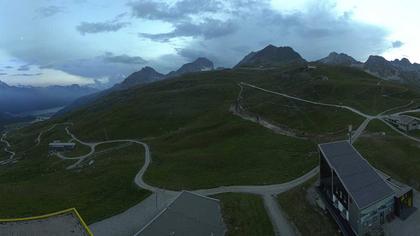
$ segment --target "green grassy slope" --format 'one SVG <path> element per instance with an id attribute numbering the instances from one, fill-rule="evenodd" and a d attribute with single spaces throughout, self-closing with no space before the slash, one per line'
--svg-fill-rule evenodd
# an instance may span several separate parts
<path id="1" fill-rule="evenodd" d="M 153 162 L 145 176 L 146 181 L 164 187 L 175 189 L 193 189 L 219 186 L 224 185 L 255 184 L 269 184 L 286 182 L 302 175 L 316 166 L 317 162 L 315 144 L 309 141 L 295 139 L 275 134 L 255 124 L 247 122 L 235 117 L 227 118 L 223 124 L 213 127 L 189 130 L 151 141 L 153 153 Z"/>
<path id="2" fill-rule="evenodd" d="M 337 226 L 333 219 L 326 213 L 322 213 L 322 211 L 315 206 L 310 203 L 307 198 L 307 193 L 308 189 L 314 184 L 316 179 L 314 178 L 301 185 L 296 187 L 286 192 L 279 195 L 278 200 L 281 207 L 286 214 L 289 220 L 298 228 L 299 232 L 303 235 L 326 236 L 335 235 L 339 235 Z"/>
<path id="3" fill-rule="evenodd" d="M 273 227 L 264 208 L 263 201 L 260 196 L 244 194 L 229 193 L 227 194 L 221 194 L 213 196 L 221 201 L 222 212 L 224 221 L 228 229 L 227 236 L 245 236 L 262 235 L 267 236 L 274 235 Z"/>
<path id="4" fill-rule="evenodd" d="M 372 165 L 393 177 L 418 189 L 420 189 L 420 161 L 419 157 L 420 149 L 420 144 L 409 139 L 397 133 L 384 124 L 377 120 L 371 122 L 368 127 L 367 133 L 361 137 L 355 144 L 357 148 L 361 153 Z"/>
<path id="5" fill-rule="evenodd" d="M 148 195 L 148 191 L 140 190 L 134 185 L 133 180 L 144 161 L 144 149 L 140 146 L 131 146 L 124 149 L 113 151 L 94 157 L 95 161 L 92 165 L 82 169 L 66 170 L 65 167 L 74 163 L 74 160 L 63 161 L 54 156 L 48 156 L 48 143 L 59 137 L 63 137 L 62 129 L 58 128 L 46 133 L 40 145 L 28 149 L 24 152 L 18 152 L 19 158 L 23 158 L 16 165 L 0 167 L 0 214 L 0 218 L 23 217 L 44 214 L 69 208 L 76 207 L 88 224 L 121 212 L 139 202 Z M 19 134 L 31 137 L 30 133 L 19 132 Z M 15 139 L 12 133 L 11 139 Z M 30 129 L 25 130 L 37 131 Z"/>
<path id="6" fill-rule="evenodd" d="M 420 118 L 420 112 L 413 112 L 411 113 L 407 113 L 404 115 L 409 115 L 415 117 Z"/>
<path id="7" fill-rule="evenodd" d="M 34 140 L 40 131 L 48 129 L 52 124 L 70 121 L 74 123 L 70 130 L 84 141 L 97 141 L 124 138 L 144 138 L 151 146 L 153 160 L 145 176 L 148 183 L 173 189 L 192 189 L 224 185 L 280 183 L 291 180 L 305 173 L 317 165 L 316 144 L 313 140 L 302 140 L 278 135 L 267 129 L 231 114 L 228 109 L 235 101 L 239 91 L 238 82 L 243 81 L 270 89 L 315 100 L 350 105 L 373 114 L 396 105 L 404 104 L 418 95 L 413 91 L 405 89 L 402 85 L 382 82 L 378 85 L 378 80 L 362 72 L 352 69 L 321 67 L 318 71 L 306 72 L 293 68 L 287 71 L 278 69 L 270 70 L 227 70 L 193 74 L 113 93 L 86 107 L 60 118 L 32 125 L 11 133 L 10 138 L 13 148 L 21 159 L 16 166 L 4 168 L 0 167 L 0 186 L 3 191 L 12 191 L 9 195 L 0 194 L 0 208 L 5 216 L 37 214 L 59 209 L 72 205 L 86 210 L 81 210 L 90 222 L 125 209 L 146 196 L 146 192 L 136 190 L 132 183 L 132 179 L 142 163 L 143 149 L 132 146 L 105 153 L 111 157 L 99 168 L 76 171 L 67 171 L 63 168 L 71 163 L 46 156 L 48 143 L 62 134 L 57 131 L 45 133 L 42 144 L 34 148 Z M 299 104 L 306 111 L 301 121 L 299 113 L 295 108 L 290 112 L 277 111 L 271 106 L 258 110 L 269 118 L 304 131 L 323 135 L 338 131 L 344 125 L 359 122 L 358 118 L 333 110 L 321 110 Z M 258 101 L 274 99 L 276 103 L 279 98 L 271 98 L 259 92 L 249 97 L 257 109 Z M 314 129 L 309 120 L 322 122 L 319 129 Z M 68 185 L 77 190 L 75 195 L 68 194 Z M 99 207 L 111 205 L 108 199 L 112 199 L 113 204 L 100 213 Z M 321 74 L 328 74 L 329 80 L 318 79 Z M 27 197 L 33 188 L 37 189 L 32 198 Z M 43 202 L 36 208 L 31 208 L 33 202 Z M 46 187 L 55 189 L 51 195 Z M 97 207 L 88 208 L 89 203 Z M 287 115 L 288 119 L 283 119 L 282 115 Z M 13 186 L 17 186 L 13 194 Z"/>
<path id="8" fill-rule="evenodd" d="M 396 106 L 407 104 L 410 100 L 420 98 L 418 91 L 412 88 L 407 88 L 405 85 L 382 80 L 372 76 L 360 70 L 354 68 L 329 66 L 320 65 L 317 70 L 309 71 L 305 71 L 301 69 L 296 69 L 289 73 L 271 72 L 277 74 L 276 76 L 268 76 L 263 80 L 251 80 L 256 84 L 264 88 L 311 100 L 329 103 L 347 105 L 353 107 L 369 114 L 376 114 Z M 327 80 L 322 80 L 323 75 L 329 78 Z"/>
<path id="9" fill-rule="evenodd" d="M 352 125 L 356 127 L 362 123 L 364 118 L 354 113 L 343 109 L 314 105 L 263 92 L 252 88 L 245 87 L 243 94 L 243 105 L 244 109 L 267 119 L 276 124 L 287 127 L 304 136 L 314 137 L 331 136 L 335 138 L 339 137 L 344 138 L 346 134 L 348 125 Z"/>

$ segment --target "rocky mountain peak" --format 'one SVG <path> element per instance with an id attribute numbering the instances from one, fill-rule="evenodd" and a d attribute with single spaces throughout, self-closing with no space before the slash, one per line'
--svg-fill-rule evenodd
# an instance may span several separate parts
<path id="1" fill-rule="evenodd" d="M 204 57 L 199 57 L 194 61 L 190 63 L 187 63 L 180 67 L 177 71 L 173 71 L 167 74 L 167 77 L 173 77 L 182 75 L 187 73 L 191 73 L 203 71 L 209 71 L 214 70 L 214 66 L 213 62 L 208 59 Z"/>
<path id="2" fill-rule="evenodd" d="M 348 55 L 343 53 L 331 52 L 328 56 L 324 58 L 317 61 L 317 62 L 325 64 L 334 65 L 338 65 L 349 66 L 362 64 L 360 62 L 356 60 L 352 57 Z"/>
<path id="3" fill-rule="evenodd" d="M 240 61 L 235 67 L 261 67 L 280 66 L 289 64 L 300 63 L 306 63 L 306 61 L 295 51 L 290 47 L 277 47 L 270 44 L 261 50 L 256 52 L 251 52 Z"/>

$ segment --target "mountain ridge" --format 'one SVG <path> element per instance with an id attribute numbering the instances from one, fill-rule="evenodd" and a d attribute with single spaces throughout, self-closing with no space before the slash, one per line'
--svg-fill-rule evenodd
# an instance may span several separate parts
<path id="1" fill-rule="evenodd" d="M 153 68 L 149 66 L 144 67 L 139 71 L 137 71 L 131 74 L 121 82 L 116 84 L 112 87 L 108 89 L 92 94 L 82 97 L 76 100 L 70 105 L 65 107 L 54 116 L 59 116 L 65 113 L 70 112 L 90 103 L 115 91 L 126 90 L 138 86 L 144 85 L 162 80 L 167 79 L 173 78 L 188 73 L 199 72 L 209 70 L 214 70 L 214 65 L 208 58 L 200 57 L 192 62 L 184 64 L 176 71 L 173 71 L 165 75 L 157 71 Z"/>
<path id="2" fill-rule="evenodd" d="M 41 109 L 45 109 L 67 105 L 80 97 L 97 92 L 97 90 L 93 88 L 77 85 L 75 84 L 66 86 L 58 85 L 54 85 L 45 87 L 23 86 L 12 86 L 0 80 L 0 112 L 18 113 Z M 10 102 L 13 101 L 13 104 Z"/>

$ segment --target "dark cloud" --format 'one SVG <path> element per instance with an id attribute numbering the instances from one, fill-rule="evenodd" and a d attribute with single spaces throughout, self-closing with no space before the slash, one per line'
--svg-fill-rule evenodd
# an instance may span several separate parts
<path id="1" fill-rule="evenodd" d="M 132 64 L 144 64 L 148 62 L 142 58 L 143 57 L 135 56 L 129 56 L 124 54 L 120 55 L 115 55 L 111 53 L 106 53 L 104 57 L 104 61 L 110 63 Z"/>
<path id="2" fill-rule="evenodd" d="M 216 12 L 222 8 L 222 2 L 215 0 L 183 0 L 179 1 L 172 5 L 164 2 L 159 2 L 151 0 L 139 0 L 128 4 L 131 8 L 133 16 L 140 18 L 155 20 L 160 20 L 172 22 L 184 19 L 189 17 L 190 15 L 208 12 Z"/>
<path id="3" fill-rule="evenodd" d="M 125 22 L 121 22 L 110 21 L 106 22 L 98 22 L 94 23 L 84 22 L 80 23 L 76 28 L 82 35 L 89 34 L 107 32 L 115 32 L 129 25 L 131 23 Z"/>
<path id="4" fill-rule="evenodd" d="M 50 6 L 42 7 L 37 9 L 37 12 L 39 16 L 43 18 L 47 18 L 55 15 L 59 13 L 64 12 L 64 8 L 62 7 L 52 5 Z"/>
<path id="5" fill-rule="evenodd" d="M 392 47 L 395 48 L 399 48 L 403 46 L 404 44 L 404 43 L 398 40 L 393 42 L 392 43 Z"/>
<path id="6" fill-rule="evenodd" d="M 51 63 L 40 66 L 41 69 L 46 68 L 60 70 L 70 74 L 94 79 L 96 81 L 104 87 L 108 87 L 122 80 L 132 73 L 141 69 L 141 68 L 146 61 L 140 57 L 133 57 L 126 55 L 115 55 L 109 52 L 102 55 L 91 58 L 79 59 L 56 62 Z"/>
<path id="7" fill-rule="evenodd" d="M 269 44 L 274 44 L 280 46 L 291 46 L 309 61 L 325 57 L 330 51 L 341 51 L 346 52 L 360 60 L 366 59 L 369 54 L 379 54 L 388 49 L 389 45 L 387 38 L 388 32 L 383 28 L 353 20 L 352 14 L 348 12 L 338 15 L 333 5 L 321 1 L 313 2 L 306 11 L 292 13 L 276 11 L 268 2 L 249 1 L 249 4 L 245 4 L 246 1 L 234 1 L 232 7 L 227 10 L 228 14 L 227 20 L 234 26 L 236 26 L 235 30 L 221 37 L 198 37 L 193 40 L 182 50 L 178 50 L 178 54 L 184 57 L 191 58 L 190 54 L 185 53 L 193 51 L 205 53 L 210 52 L 219 57 L 214 61 L 216 65 L 233 66 L 248 53 L 262 48 Z M 178 31 L 178 25 L 174 24 L 176 30 L 165 35 L 155 35 L 154 39 L 159 40 L 171 36 L 175 37 L 181 34 L 170 34 Z M 143 35 L 153 39 L 150 35 Z M 199 33 L 203 29 L 197 29 Z"/>
<path id="8" fill-rule="evenodd" d="M 13 69 L 15 67 L 11 66 L 4 66 L 4 68 L 9 69 Z"/>
<path id="9" fill-rule="evenodd" d="M 29 71 L 30 69 L 30 65 L 26 64 L 28 65 L 23 65 L 18 68 L 17 70 L 20 71 Z"/>
<path id="10" fill-rule="evenodd" d="M 237 29 L 236 25 L 229 21 L 224 21 L 213 19 L 204 19 L 203 23 L 196 24 L 189 22 L 183 22 L 175 25 L 176 28 L 172 31 L 168 33 L 154 34 L 140 33 L 138 36 L 148 38 L 153 40 L 166 42 L 173 38 L 190 36 L 193 37 L 201 37 L 205 39 L 210 39 L 219 37 L 227 35 L 233 33 Z"/>
<path id="11" fill-rule="evenodd" d="M 0 73 L 0 77 L 1 76 L 9 75 L 7 73 Z"/>
<path id="12" fill-rule="evenodd" d="M 189 48 L 183 48 L 181 49 L 177 49 L 177 54 L 188 60 L 186 61 L 193 61 L 200 57 L 204 57 L 209 59 L 214 62 L 217 61 L 219 56 L 215 55 L 210 52 L 207 51 L 197 50 Z"/>
<path id="13" fill-rule="evenodd" d="M 41 73 L 21 73 L 19 74 L 13 74 L 10 76 L 22 76 L 26 77 L 27 75 L 27 77 L 34 76 L 38 76 L 43 74 Z"/>

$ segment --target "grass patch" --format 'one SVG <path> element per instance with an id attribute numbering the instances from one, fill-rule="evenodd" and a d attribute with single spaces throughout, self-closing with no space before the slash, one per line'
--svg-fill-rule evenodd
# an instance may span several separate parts
<path id="1" fill-rule="evenodd" d="M 89 153 L 91 149 L 90 147 L 77 142 L 78 141 L 72 141 L 76 143 L 76 145 L 74 149 L 70 151 L 67 151 L 63 152 L 63 155 L 67 157 L 77 157 L 85 155 Z"/>
<path id="2" fill-rule="evenodd" d="M 210 127 L 183 131 L 151 142 L 153 155 L 153 161 L 145 176 L 146 181 L 155 185 L 173 189 L 191 189 L 206 188 L 227 185 L 262 184 L 269 184 L 286 182 L 302 175 L 317 165 L 316 149 L 315 144 L 309 141 L 296 139 L 276 134 L 253 123 L 247 122 L 232 116 L 224 118 L 229 122 Z"/>
<path id="3" fill-rule="evenodd" d="M 316 206 L 312 205 L 307 198 L 307 192 L 310 187 L 314 185 L 316 178 L 311 179 L 302 185 L 296 187 L 278 196 L 278 201 L 281 207 L 286 214 L 289 220 L 298 228 L 299 232 L 303 235 L 323 235 L 327 236 L 332 235 L 340 235 L 338 232 L 338 227 L 332 218 L 327 214 L 322 212 L 316 208 Z"/>
<path id="4" fill-rule="evenodd" d="M 420 118 L 420 112 L 412 112 L 410 113 L 405 113 L 405 115 L 407 115 L 415 117 Z"/>
<path id="5" fill-rule="evenodd" d="M 409 131 L 408 135 L 415 137 L 420 138 L 420 130 L 411 130 L 413 131 Z"/>
<path id="6" fill-rule="evenodd" d="M 406 183 L 419 190 L 420 188 L 420 159 L 417 157 L 420 152 L 420 144 L 405 137 L 397 133 L 384 124 L 378 123 L 381 121 L 372 121 L 367 130 L 367 134 L 360 137 L 355 145 L 361 153 L 372 165 L 388 174 L 398 180 Z M 385 132 L 386 135 L 377 134 L 378 131 Z"/>
<path id="7" fill-rule="evenodd" d="M 247 194 L 230 193 L 220 194 L 213 197 L 220 199 L 224 221 L 228 229 L 227 236 L 244 236 L 263 235 L 265 236 L 274 235 L 273 227 L 264 207 L 263 200 L 260 196 Z"/>
<path id="8" fill-rule="evenodd" d="M 32 149 L 26 154 L 26 158 L 12 166 L 0 167 L 0 210 L 0 218 L 6 218 L 23 217 L 44 214 L 72 207 L 76 207 L 88 224 L 92 223 L 121 212 L 141 201 L 149 195 L 147 191 L 138 189 L 133 182 L 134 177 L 144 162 L 144 148 L 138 145 L 119 150 L 106 153 L 95 159 L 94 164 L 81 170 L 65 170 L 66 167 L 75 161 L 63 161 L 48 155 L 47 145 L 51 138 L 56 138 L 55 130 L 47 134 L 39 146 Z"/>
<path id="9" fill-rule="evenodd" d="M 297 131 L 307 136 L 330 136 L 343 138 L 346 134 L 348 125 L 352 125 L 357 128 L 362 123 L 364 118 L 352 112 L 343 109 L 337 108 L 314 105 L 263 92 L 255 89 L 245 87 L 243 94 L 243 105 L 246 110 L 259 115 L 264 118 Z"/>
<path id="10" fill-rule="evenodd" d="M 298 69 L 284 73 L 279 72 L 274 76 L 265 75 L 265 79 L 256 78 L 248 81 L 267 89 L 310 100 L 333 104 L 341 104 L 353 107 L 368 114 L 375 115 L 388 109 L 407 104 L 412 100 L 420 97 L 418 92 L 412 88 L 407 88 L 407 86 L 389 81 L 381 80 L 358 69 L 346 67 L 336 66 L 319 65 L 317 69 L 309 72 L 302 69 Z M 329 80 L 323 80 L 322 76 L 327 76 Z"/>

